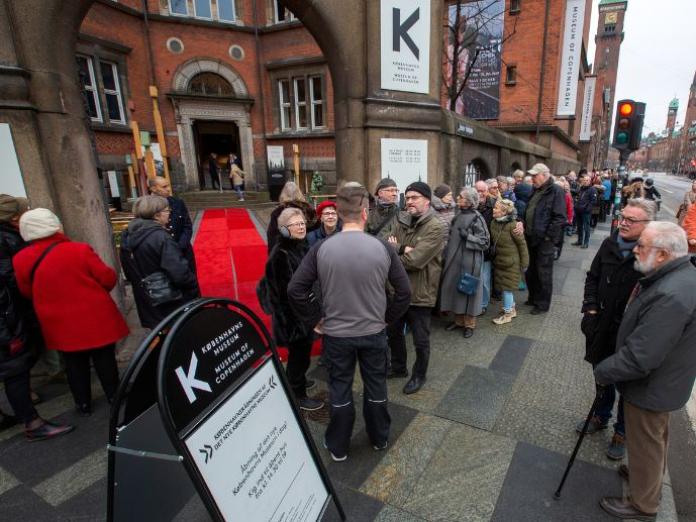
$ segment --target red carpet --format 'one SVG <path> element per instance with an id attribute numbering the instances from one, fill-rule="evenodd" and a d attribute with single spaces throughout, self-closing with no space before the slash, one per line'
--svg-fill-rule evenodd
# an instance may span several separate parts
<path id="1" fill-rule="evenodd" d="M 204 212 L 194 243 L 199 285 L 203 296 L 208 297 L 224 297 L 236 300 L 244 304 L 260 317 L 271 332 L 270 317 L 263 312 L 256 296 L 256 286 L 264 273 L 267 256 L 266 242 L 258 232 L 247 211 L 247 209 L 211 209 Z M 316 341 L 312 350 L 313 356 L 321 352 L 320 341 Z M 287 353 L 285 349 L 280 349 L 281 356 L 285 361 Z"/>

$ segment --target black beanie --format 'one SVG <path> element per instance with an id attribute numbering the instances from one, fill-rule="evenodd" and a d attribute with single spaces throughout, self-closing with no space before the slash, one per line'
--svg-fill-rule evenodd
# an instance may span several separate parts
<path id="1" fill-rule="evenodd" d="M 379 182 L 376 187 L 374 194 L 376 195 L 381 189 L 389 187 L 397 187 L 396 183 L 393 179 L 389 178 L 384 178 L 379 181 Z"/>
<path id="2" fill-rule="evenodd" d="M 431 189 L 428 184 L 421 181 L 411 183 L 406 189 L 405 192 L 406 193 L 410 191 L 414 191 L 420 194 L 429 200 L 432 198 L 432 193 Z"/>

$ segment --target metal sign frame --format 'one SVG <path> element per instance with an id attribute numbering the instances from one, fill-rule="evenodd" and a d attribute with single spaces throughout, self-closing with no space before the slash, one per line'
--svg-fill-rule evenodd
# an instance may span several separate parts
<path id="1" fill-rule="evenodd" d="M 286 376 L 275 345 L 271 336 L 263 323 L 250 309 L 241 303 L 228 299 L 199 299 L 176 317 L 164 341 L 159 358 L 157 376 L 157 390 L 159 407 L 165 429 L 176 450 L 183 458 L 183 464 L 202 500 L 214 520 L 225 521 L 205 481 L 185 443 L 185 438 L 208 419 L 238 391 L 270 358 L 279 377 L 282 387 L 311 456 L 328 494 L 326 501 L 321 511 L 322 516 L 332 499 L 342 520 L 346 520 L 345 513 L 321 459 L 308 427 L 299 409 Z M 257 331 L 265 344 L 266 352 L 255 360 L 243 374 L 228 385 L 224 392 L 204 408 L 194 421 L 178 431 L 171 413 L 170 402 L 165 389 L 166 378 L 165 374 L 167 358 L 172 345 L 172 340 L 185 323 L 202 309 L 213 307 L 226 308 L 244 316 Z"/>

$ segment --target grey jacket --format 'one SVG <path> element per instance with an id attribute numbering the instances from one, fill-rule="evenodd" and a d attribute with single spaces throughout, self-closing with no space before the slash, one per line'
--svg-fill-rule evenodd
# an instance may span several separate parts
<path id="1" fill-rule="evenodd" d="M 696 375 L 696 268 L 689 259 L 689 255 L 669 262 L 652 274 L 639 281 L 640 291 L 628 304 L 617 336 L 616 353 L 603 361 L 595 369 L 595 378 L 599 384 L 618 383 L 618 388 L 626 400 L 639 408 L 659 412 L 666 412 L 680 409 L 689 399 Z"/>

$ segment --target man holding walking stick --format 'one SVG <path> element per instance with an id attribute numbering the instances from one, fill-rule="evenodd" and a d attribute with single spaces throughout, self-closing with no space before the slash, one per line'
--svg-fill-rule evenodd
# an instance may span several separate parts
<path id="1" fill-rule="evenodd" d="M 667 454 L 670 412 L 682 408 L 689 399 L 696 376 L 696 296 L 696 268 L 688 255 L 688 247 L 685 232 L 676 224 L 664 222 L 652 222 L 646 226 L 634 248 L 636 259 L 635 268 L 644 275 L 633 291 L 617 335 L 616 353 L 602 361 L 594 371 L 596 382 L 602 386 L 616 384 L 624 399 L 625 425 L 628 436 L 626 442 L 629 466 L 620 466 L 619 472 L 629 483 L 630 494 L 627 499 L 619 497 L 604 497 L 599 504 L 606 512 L 618 518 L 654 521 L 659 507 Z"/>

